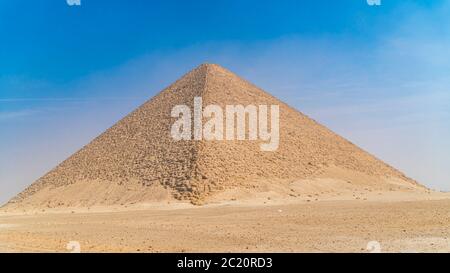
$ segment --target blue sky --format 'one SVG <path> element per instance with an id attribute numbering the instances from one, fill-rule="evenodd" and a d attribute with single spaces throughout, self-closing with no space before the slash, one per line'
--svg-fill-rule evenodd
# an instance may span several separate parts
<path id="1" fill-rule="evenodd" d="M 370 6 L 363 0 L 331 1 L 327 0 L 305 1 L 105 1 L 81 0 L 81 6 L 68 6 L 65 0 L 42 1 L 0 0 L 0 202 L 5 201 L 85 144 L 91 139 L 190 69 L 204 62 L 218 63 L 230 69 L 317 120 L 428 186 L 440 190 L 450 190 L 450 173 L 447 168 L 450 160 L 450 47 L 450 1 L 408 1 L 382 0 L 382 6 Z"/>

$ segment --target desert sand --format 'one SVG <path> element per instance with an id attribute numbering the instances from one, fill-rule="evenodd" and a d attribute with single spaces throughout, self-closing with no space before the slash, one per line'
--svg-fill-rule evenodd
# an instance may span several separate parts
<path id="1" fill-rule="evenodd" d="M 385 196 L 376 194 L 357 200 L 348 195 L 348 200 L 293 201 L 287 203 L 283 199 L 267 198 L 263 203 L 259 200 L 247 200 L 247 202 L 231 201 L 227 203 L 196 206 L 188 203 L 156 204 L 128 208 L 122 207 L 86 208 L 39 213 L 31 212 L 24 214 L 1 214 L 0 219 L 0 252 L 70 252 L 65 248 L 70 241 L 79 241 L 82 252 L 346 252 L 371 252 L 367 247 L 370 241 L 378 241 L 382 252 L 450 252 L 450 200 L 447 195 L 409 196 L 410 201 L 391 201 L 401 199 L 409 199 L 404 196 Z"/>
<path id="2" fill-rule="evenodd" d="M 221 252 L 367 252 L 367 243 L 377 240 L 383 251 L 405 252 L 449 251 L 450 221 L 450 195 L 430 190 L 389 165 L 257 87 L 218 65 L 204 64 L 193 70 L 152 98 L 32 184 L 0 209 L 0 251 L 51 252 L 67 252 L 66 246 L 69 241 L 79 241 L 82 252 Z M 170 115 L 172 107 L 182 104 L 192 106 L 195 97 L 202 97 L 204 105 L 278 105 L 280 109 L 280 139 L 278 151 L 270 152 L 260 151 L 260 141 L 237 140 L 229 141 L 200 141 L 190 140 L 176 141 L 170 135 L 170 129 L 175 119 Z"/>

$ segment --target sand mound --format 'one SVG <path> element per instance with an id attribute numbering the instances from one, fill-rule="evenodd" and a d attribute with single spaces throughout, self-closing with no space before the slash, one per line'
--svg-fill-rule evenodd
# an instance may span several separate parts
<path id="1" fill-rule="evenodd" d="M 218 65 L 204 64 L 187 74 L 127 116 L 41 178 L 9 202 L 8 206 L 23 206 L 27 205 L 39 207 L 80 206 L 140 203 L 173 198 L 198 203 L 227 190 L 240 189 L 252 190 L 258 188 L 258 182 L 263 181 L 279 185 L 315 178 L 333 178 L 333 169 L 339 170 L 339 177 L 345 177 L 345 172 L 361 174 L 345 179 L 351 185 L 364 184 L 364 188 L 376 188 L 385 183 L 401 184 L 400 190 L 426 190 L 420 185 L 328 129 L 253 85 Z M 170 117 L 173 106 L 183 104 L 193 108 L 194 97 L 202 97 L 204 106 L 212 104 L 224 107 L 228 105 L 280 105 L 280 141 L 278 150 L 272 152 L 260 151 L 260 141 L 175 141 L 170 134 L 171 126 L 178 119 Z M 340 189 L 331 187 L 336 192 Z"/>

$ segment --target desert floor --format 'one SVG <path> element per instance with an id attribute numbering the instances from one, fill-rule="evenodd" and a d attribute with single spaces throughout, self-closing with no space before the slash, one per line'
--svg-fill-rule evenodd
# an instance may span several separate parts
<path id="1" fill-rule="evenodd" d="M 379 242 L 382 252 L 450 252 L 450 198 L 439 200 L 384 201 L 356 200 L 333 200 L 291 203 L 283 204 L 269 201 L 257 204 L 233 202 L 199 207 L 186 204 L 169 204 L 136 208 L 93 209 L 87 210 L 61 211 L 16 215 L 4 213 L 0 215 L 0 252 L 69 252 L 66 247 L 69 241 L 78 241 L 82 252 L 369 252 L 368 245 L 372 241 Z M 376 247 L 377 243 L 371 243 Z"/>

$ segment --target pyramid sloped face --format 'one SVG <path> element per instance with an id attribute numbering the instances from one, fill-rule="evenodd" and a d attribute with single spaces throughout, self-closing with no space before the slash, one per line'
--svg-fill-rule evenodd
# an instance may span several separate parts
<path id="1" fill-rule="evenodd" d="M 172 107 L 179 104 L 192 105 L 194 97 L 202 95 L 206 74 L 206 67 L 202 66 L 192 71 L 131 113 L 37 181 L 13 200 L 13 202 L 19 202 L 48 187 L 64 187 L 82 181 L 99 181 L 105 183 L 122 184 L 125 188 L 130 181 L 136 181 L 144 186 L 143 191 L 148 184 L 160 183 L 183 193 L 189 186 L 190 177 L 196 161 L 198 143 L 194 141 L 182 141 L 177 142 L 170 137 L 170 128 L 173 121 L 170 114 Z"/>
<path id="2" fill-rule="evenodd" d="M 396 177 L 408 180 L 403 174 L 379 160 L 333 132 L 248 82 L 241 79 L 229 71 L 216 65 L 209 65 L 208 74 L 203 99 L 205 104 L 219 105 L 224 108 L 228 105 L 279 105 L 280 111 L 279 148 L 272 152 L 263 151 L 259 148 L 262 141 L 206 141 L 200 143 L 198 162 L 199 173 L 207 178 L 199 188 L 208 190 L 212 185 L 226 188 L 235 185 L 241 185 L 250 180 L 297 179 L 312 177 L 319 174 L 330 166 L 337 166 L 341 168 L 363 173 L 371 176 L 388 177 Z"/>
<path id="3" fill-rule="evenodd" d="M 102 197 L 89 201 L 84 194 L 79 204 L 87 204 L 125 202 L 146 202 L 149 197 L 145 193 L 150 186 L 159 185 L 164 187 L 178 199 L 200 200 L 212 192 L 245 185 L 246 181 L 269 180 L 289 180 L 309 178 L 319 174 L 331 166 L 356 171 L 373 177 L 393 177 L 403 180 L 407 183 L 414 183 L 401 173 L 270 95 L 218 65 L 200 65 L 127 116 L 37 181 L 10 202 L 15 203 L 36 199 L 36 202 L 57 205 L 63 203 L 58 196 L 52 195 L 52 190 L 56 190 L 60 193 L 78 183 L 109 185 L 116 185 L 108 188 L 98 187 L 104 192 L 96 192 Z M 207 141 L 185 140 L 175 141 L 171 135 L 171 127 L 176 119 L 170 116 L 175 105 L 186 105 L 193 110 L 195 97 L 201 97 L 204 105 L 216 105 L 225 109 L 227 105 L 279 105 L 279 146 L 275 151 L 264 151 L 260 149 L 261 140 L 221 140 Z M 125 199 L 120 197 L 132 183 L 136 192 Z M 72 201 L 78 199 L 75 189 L 71 195 Z M 34 198 L 41 192 L 47 192 L 41 199 Z"/>

